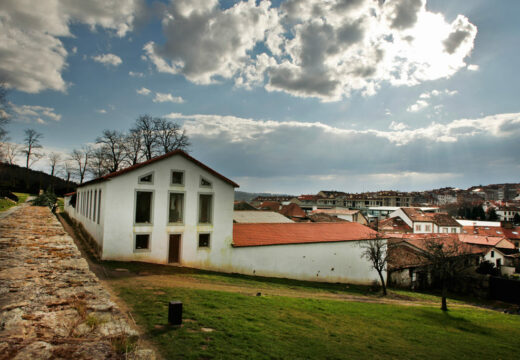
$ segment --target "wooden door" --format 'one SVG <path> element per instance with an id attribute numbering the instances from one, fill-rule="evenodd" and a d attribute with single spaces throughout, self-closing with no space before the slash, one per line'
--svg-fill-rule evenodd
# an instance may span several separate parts
<path id="1" fill-rule="evenodd" d="M 180 249 L 181 235 L 179 234 L 170 234 L 169 239 L 169 248 L 168 263 L 179 263 L 180 261 Z"/>

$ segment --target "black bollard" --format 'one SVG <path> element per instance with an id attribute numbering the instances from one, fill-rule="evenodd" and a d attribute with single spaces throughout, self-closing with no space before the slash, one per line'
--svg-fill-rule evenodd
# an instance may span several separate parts
<path id="1" fill-rule="evenodd" d="M 182 323 L 182 302 L 177 300 L 175 300 L 169 302 L 168 315 L 168 322 L 172 325 L 181 325 Z"/>

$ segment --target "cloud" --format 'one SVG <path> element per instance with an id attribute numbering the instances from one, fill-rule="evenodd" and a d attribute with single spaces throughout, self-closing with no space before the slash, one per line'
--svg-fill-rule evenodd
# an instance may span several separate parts
<path id="1" fill-rule="evenodd" d="M 34 105 L 16 105 L 11 103 L 10 106 L 14 114 L 13 116 L 14 120 L 28 123 L 32 123 L 47 124 L 48 120 L 59 122 L 62 118 L 61 114 L 57 114 L 54 108 Z"/>
<path id="2" fill-rule="evenodd" d="M 342 129 L 318 122 L 309 122 L 287 121 L 281 122 L 270 120 L 256 120 L 231 116 L 207 115 L 185 115 L 178 113 L 171 113 L 164 116 L 167 118 L 184 121 L 184 126 L 191 135 L 213 137 L 235 143 L 244 142 L 250 140 L 256 140 L 264 136 L 278 132 L 282 129 L 297 131 L 303 129 L 317 132 L 318 138 L 320 133 L 343 138 L 347 140 L 359 136 L 367 136 L 385 139 L 390 143 L 400 147 L 414 142 L 451 143 L 465 138 L 486 135 L 498 138 L 506 138 L 520 135 L 520 113 L 499 114 L 476 119 L 458 119 L 445 124 L 433 122 L 425 127 L 410 129 L 405 124 L 392 122 L 390 126 L 390 131 L 371 129 L 364 130 Z"/>
<path id="3" fill-rule="evenodd" d="M 97 62 L 101 63 L 106 66 L 110 65 L 116 67 L 123 63 L 120 57 L 116 55 L 112 54 L 108 53 L 110 54 L 105 54 L 94 56 L 92 56 L 92 59 Z"/>
<path id="4" fill-rule="evenodd" d="M 153 100 L 154 103 L 173 102 L 174 103 L 183 103 L 186 101 L 181 97 L 173 96 L 172 94 L 168 93 L 161 93 L 157 92 Z"/>
<path id="5" fill-rule="evenodd" d="M 21 0 L 2 0 L 0 4 L 0 78 L 6 81 L 9 87 L 30 93 L 37 93 L 46 89 L 61 91 L 66 91 L 67 85 L 61 74 L 67 65 L 66 59 L 68 54 L 60 38 L 73 36 L 70 30 L 70 23 L 86 24 L 93 30 L 99 27 L 112 32 L 117 36 L 121 37 L 131 31 L 136 12 L 140 5 L 141 0 L 96 0 L 88 1 L 42 0 L 37 1 Z"/>
<path id="6" fill-rule="evenodd" d="M 471 54 L 478 28 L 460 14 L 452 23 L 448 23 L 442 14 L 427 11 L 426 0 L 390 0 L 385 2 L 376 0 L 286 0 L 277 8 L 267 1 L 241 1 L 229 8 L 222 8 L 217 1 L 195 2 L 180 0 L 167 7 L 163 17 L 163 31 L 166 38 L 164 43 L 149 42 L 144 47 L 144 58 L 151 62 L 159 72 L 181 74 L 194 83 L 207 84 L 231 78 L 237 86 L 248 88 L 263 86 L 269 91 L 282 91 L 298 97 L 312 97 L 327 101 L 336 101 L 358 92 L 367 96 L 375 94 L 384 82 L 395 86 L 410 86 L 433 80 L 450 77 L 460 69 L 466 67 L 465 58 Z"/>
<path id="7" fill-rule="evenodd" d="M 479 69 L 479 65 L 473 64 L 471 64 L 467 66 L 467 69 L 471 71 L 478 71 Z"/>
<path id="8" fill-rule="evenodd" d="M 446 96 L 453 96 L 459 93 L 457 90 L 450 90 L 446 89 L 444 90 L 434 90 L 427 92 L 425 92 L 419 95 L 419 99 L 412 105 L 407 108 L 407 112 L 418 112 L 428 107 L 429 107 L 430 103 L 425 99 L 431 99 L 435 97 Z M 442 106 L 438 105 L 434 107 L 438 111 Z"/>
<path id="9" fill-rule="evenodd" d="M 138 72 L 129 71 L 129 75 L 133 77 L 137 77 L 141 78 L 144 77 L 144 73 Z"/>
<path id="10" fill-rule="evenodd" d="M 145 96 L 150 94 L 151 92 L 152 91 L 144 87 L 143 87 L 140 89 L 136 90 L 137 93 L 141 95 L 145 95 Z"/>
<path id="11" fill-rule="evenodd" d="M 193 144 L 193 155 L 238 182 L 242 186 L 253 190 L 276 189 L 280 191 L 303 192 L 316 186 L 348 190 L 363 190 L 402 187 L 437 187 L 442 183 L 454 185 L 454 180 L 465 179 L 471 185 L 475 178 L 492 181 L 517 177 L 520 161 L 516 155 L 520 149 L 520 145 L 517 140 L 520 135 L 520 113 L 500 114 L 472 119 L 458 119 L 443 123 L 433 122 L 424 126 L 414 127 L 394 122 L 389 129 L 349 129 L 331 126 L 318 122 L 283 121 L 279 122 L 266 119 L 253 119 L 230 116 L 171 113 L 166 116 L 183 126 Z M 487 169 L 484 175 L 481 169 Z"/>
<path id="12" fill-rule="evenodd" d="M 416 103 L 408 107 L 407 110 L 409 112 L 418 112 L 424 109 L 429 106 L 429 103 L 427 101 L 421 100 L 417 100 Z"/>
<path id="13" fill-rule="evenodd" d="M 107 112 L 107 110 L 103 109 L 99 109 L 95 111 L 101 114 L 106 114 Z"/>

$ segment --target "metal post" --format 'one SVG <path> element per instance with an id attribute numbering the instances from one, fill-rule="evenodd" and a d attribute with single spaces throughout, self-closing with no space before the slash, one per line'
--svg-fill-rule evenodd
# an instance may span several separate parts
<path id="1" fill-rule="evenodd" d="M 168 322 L 172 325 L 181 325 L 182 323 L 182 302 L 178 300 L 174 300 L 169 302 L 168 313 Z"/>

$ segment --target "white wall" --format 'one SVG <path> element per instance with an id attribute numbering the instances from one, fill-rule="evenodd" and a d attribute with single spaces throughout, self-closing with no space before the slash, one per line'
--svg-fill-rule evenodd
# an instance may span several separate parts
<path id="1" fill-rule="evenodd" d="M 74 208 L 70 204 L 70 197 L 68 197 L 64 205 L 64 209 L 70 217 L 80 222 L 101 248 L 103 245 L 104 223 L 104 217 L 106 209 L 105 183 L 98 183 L 78 188 L 76 192 L 76 204 Z M 101 192 L 101 205 L 98 204 L 100 190 Z M 100 210 L 99 223 L 98 222 L 98 209 Z M 89 194 L 91 194 L 89 199 Z"/>
<path id="2" fill-rule="evenodd" d="M 242 247 L 233 248 L 233 252 L 230 266 L 224 271 L 253 275 L 288 278 L 300 280 L 370 284 L 375 280 L 379 282 L 379 277 L 376 271 L 371 268 L 371 264 L 360 256 L 363 251 L 359 241 L 337 242 L 264 246 Z M 384 276 L 386 280 L 386 272 Z"/>

